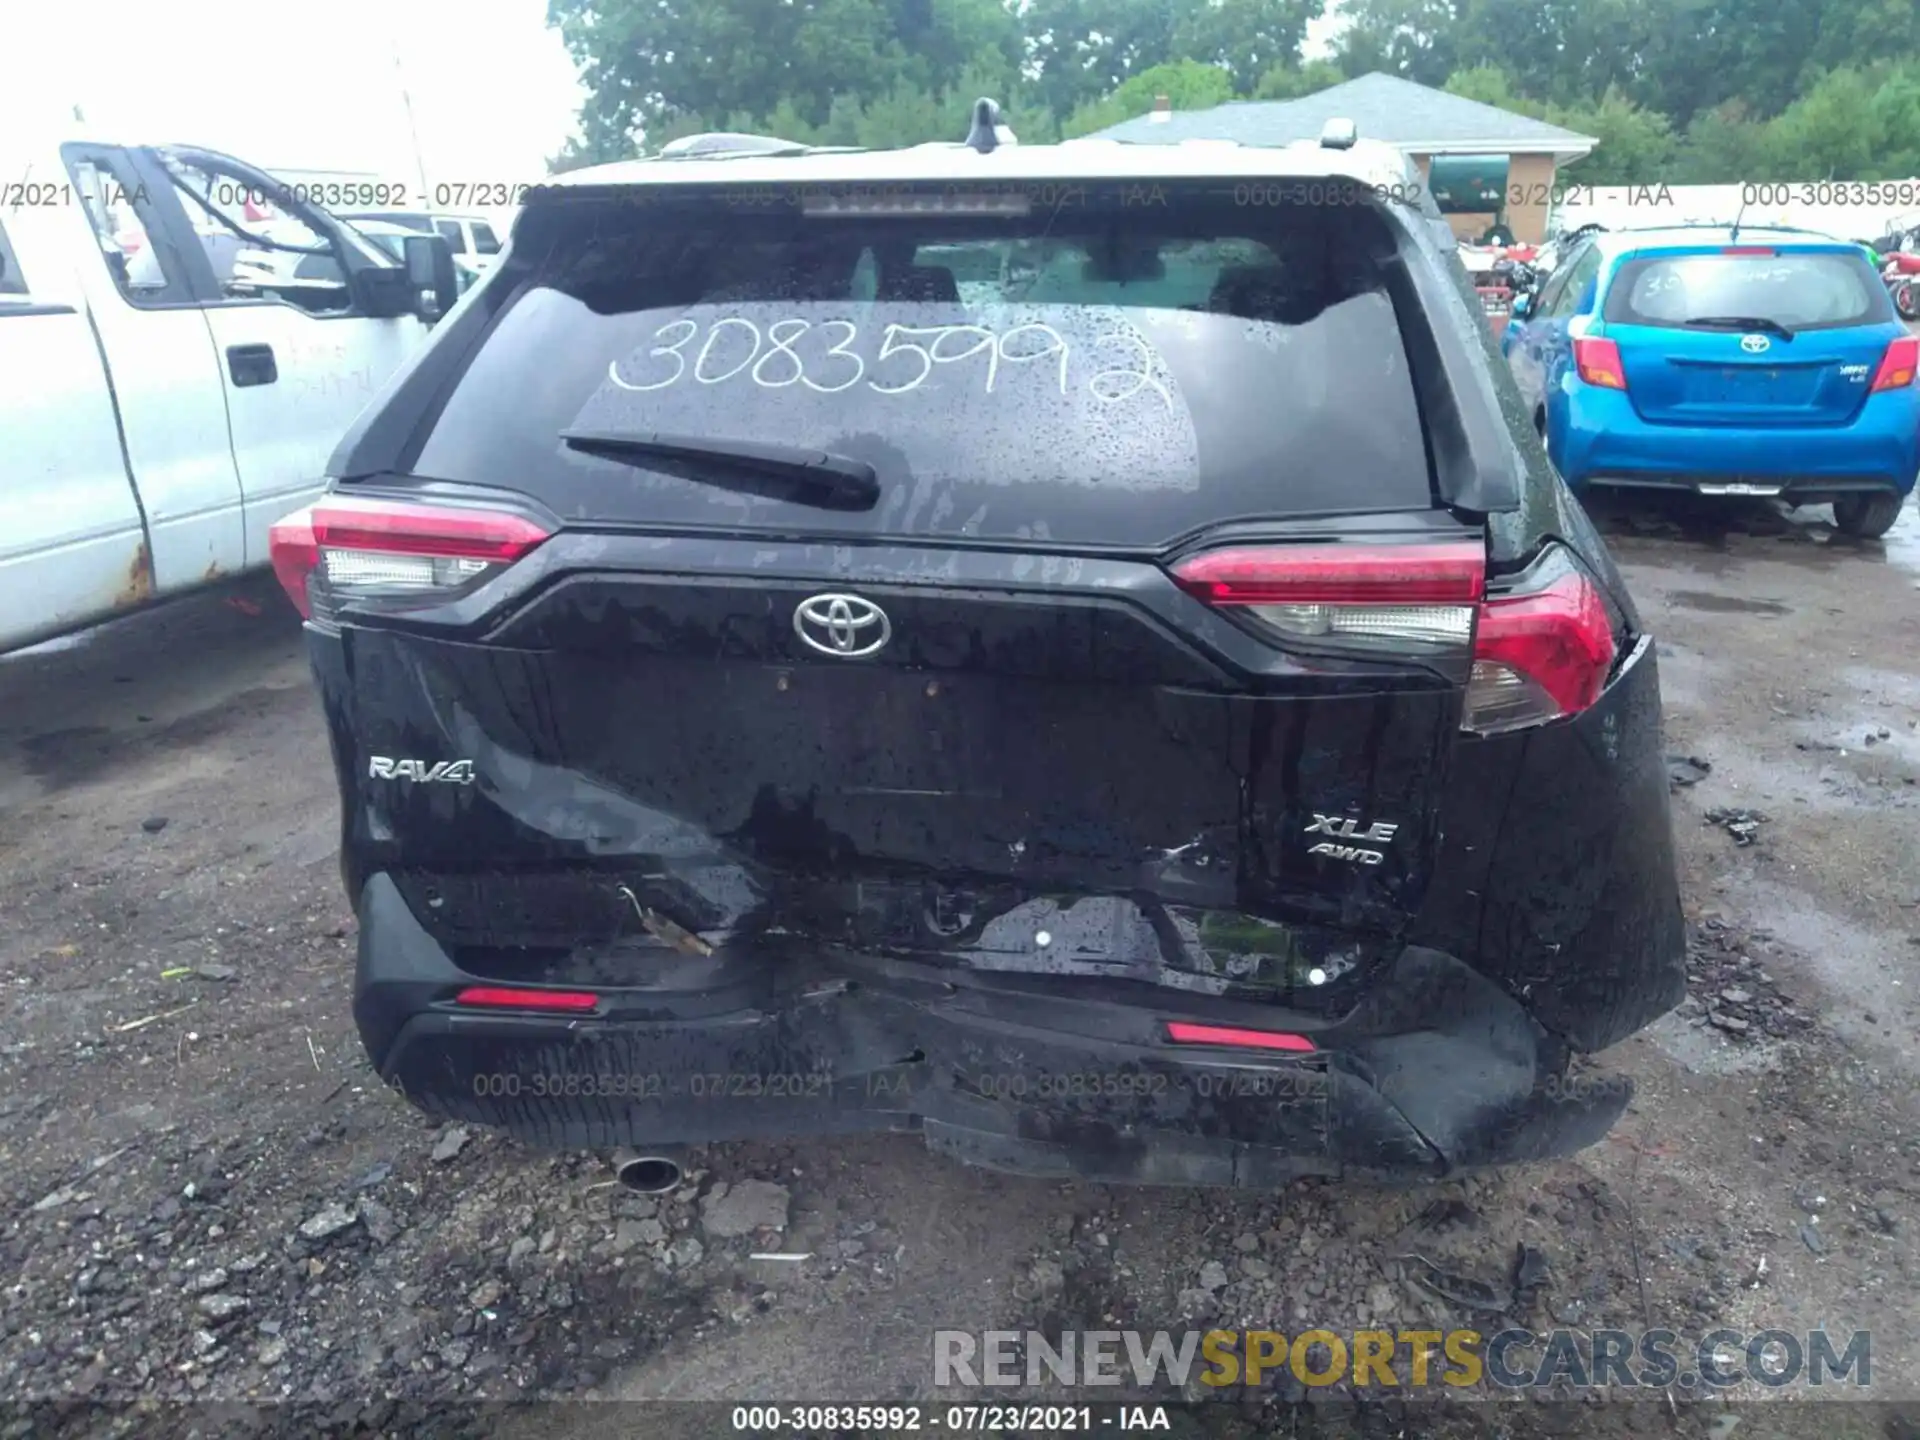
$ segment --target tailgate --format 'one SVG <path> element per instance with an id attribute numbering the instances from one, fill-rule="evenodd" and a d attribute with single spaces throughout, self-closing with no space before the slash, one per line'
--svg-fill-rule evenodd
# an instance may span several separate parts
<path id="1" fill-rule="evenodd" d="M 1640 418 L 1658 424 L 1768 428 L 1838 426 L 1857 416 L 1888 342 L 1900 334 L 1883 285 L 1856 247 L 1810 247 L 1759 243 L 1629 256 L 1611 283 L 1604 306 L 1605 334 L 1619 346 L 1629 396 Z"/>
<path id="2" fill-rule="evenodd" d="M 1699 426 L 1798 427 L 1845 424 L 1858 415 L 1887 342 L 1876 330 L 1812 331 L 1785 338 L 1764 333 L 1678 332 L 1647 327 L 1609 327 L 1608 333 L 1619 345 L 1629 395 L 1639 416 L 1648 422 Z"/>

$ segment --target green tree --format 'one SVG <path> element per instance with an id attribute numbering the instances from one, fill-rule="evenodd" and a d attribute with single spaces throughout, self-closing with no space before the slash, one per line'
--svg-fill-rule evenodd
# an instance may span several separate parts
<path id="1" fill-rule="evenodd" d="M 1791 180 L 1881 178 L 1881 159 L 1887 140 L 1873 106 L 1877 87 L 1866 76 L 1853 69 L 1837 69 L 1824 74 L 1771 124 L 1770 135 L 1776 163 L 1786 168 Z"/>
<path id="2" fill-rule="evenodd" d="M 1444 89 L 1449 93 L 1515 113 L 1543 119 L 1546 106 L 1525 98 L 1516 91 L 1512 75 L 1499 65 L 1484 62 L 1467 69 L 1457 71 L 1447 79 Z"/>
<path id="3" fill-rule="evenodd" d="M 1223 67 L 1230 76 L 1235 94 L 1250 95 L 1263 76 L 1276 65 L 1296 61 L 1309 22 L 1322 14 L 1325 0 L 1185 0 L 1172 36 L 1173 55 Z"/>
<path id="4" fill-rule="evenodd" d="M 1780 179 L 1767 126 L 1751 119 L 1744 102 L 1733 100 L 1697 115 L 1687 128 L 1674 157 L 1672 181 L 1685 184 L 1732 184 Z"/>
<path id="5" fill-rule="evenodd" d="M 1148 68 L 1121 84 L 1108 96 L 1077 108 L 1061 125 L 1064 138 L 1083 136 L 1150 112 L 1159 96 L 1165 94 L 1176 111 L 1209 109 L 1234 98 L 1232 77 L 1223 67 L 1187 59 Z"/>
<path id="6" fill-rule="evenodd" d="M 1257 82 L 1251 98 L 1266 101 L 1281 101 L 1304 97 L 1341 83 L 1349 77 L 1332 61 L 1316 60 L 1302 64 L 1284 62 L 1271 67 Z"/>
<path id="7" fill-rule="evenodd" d="M 1459 66 L 1458 58 L 1464 0 L 1355 0 L 1343 8 L 1348 22 L 1337 45 L 1337 60 L 1344 73 L 1357 77 L 1377 70 L 1438 88 Z"/>
<path id="8" fill-rule="evenodd" d="M 1656 184 L 1670 181 L 1677 143 L 1667 116 L 1637 105 L 1617 86 L 1609 88 L 1598 102 L 1566 107 L 1550 106 L 1545 117 L 1548 122 L 1597 139 L 1595 151 L 1569 166 L 1570 178 L 1591 185 Z"/>
<path id="9" fill-rule="evenodd" d="M 808 124 L 825 125 L 836 97 L 878 98 L 904 85 L 942 92 L 984 53 L 993 53 L 1011 73 L 1025 58 L 1019 20 L 998 0 L 549 0 L 549 15 L 578 65 L 590 96 L 583 114 L 583 132 L 596 125 L 620 135 L 689 115 L 713 117 L 766 112 L 784 98 Z"/>

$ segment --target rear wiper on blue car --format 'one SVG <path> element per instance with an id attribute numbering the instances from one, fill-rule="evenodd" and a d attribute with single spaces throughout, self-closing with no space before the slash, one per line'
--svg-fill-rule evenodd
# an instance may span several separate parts
<path id="1" fill-rule="evenodd" d="M 731 486 L 742 473 L 787 482 L 786 488 L 799 488 L 792 499 L 824 508 L 853 510 L 869 508 L 881 494 L 876 470 L 871 464 L 848 456 L 786 444 L 739 440 L 715 436 L 639 432 L 563 431 L 559 438 L 570 449 L 617 461 L 642 462 L 657 459 L 680 464 L 660 467 L 670 473 L 697 483 Z"/>
<path id="2" fill-rule="evenodd" d="M 1737 330 L 1755 332 L 1770 332 L 1790 341 L 1795 337 L 1795 332 L 1780 322 L 1766 317 L 1748 316 L 1701 316 L 1688 319 L 1683 323 L 1690 328 L 1699 328 Z"/>

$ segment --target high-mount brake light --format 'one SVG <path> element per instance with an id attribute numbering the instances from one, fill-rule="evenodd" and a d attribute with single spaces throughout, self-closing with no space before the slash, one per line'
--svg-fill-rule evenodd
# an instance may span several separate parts
<path id="1" fill-rule="evenodd" d="M 277 578 L 303 616 L 310 618 L 317 589 L 342 599 L 418 601 L 451 598 L 516 561 L 550 537 L 550 530 L 527 516 L 505 510 L 428 504 L 373 497 L 330 495 L 271 527 L 269 548 Z"/>
<path id="2" fill-rule="evenodd" d="M 1920 375 L 1920 337 L 1906 336 L 1890 342 L 1870 386 L 1870 392 L 1881 392 L 1901 389 L 1914 384 Z"/>
<path id="3" fill-rule="evenodd" d="M 1514 593 L 1487 594 L 1483 547 L 1477 542 L 1242 546 L 1199 552 L 1172 566 L 1174 582 L 1196 599 L 1244 618 L 1279 643 L 1302 640 L 1377 653 L 1472 656 L 1462 730 L 1486 735 L 1543 723 L 1588 709 L 1603 691 L 1616 654 L 1612 616 L 1596 585 L 1579 569 L 1564 565 L 1545 582 Z"/>
<path id="4" fill-rule="evenodd" d="M 866 193 L 855 187 L 847 191 L 801 192 L 801 212 L 806 217 L 906 217 L 923 215 L 1022 218 L 1031 214 L 1032 202 L 1028 195 L 1005 193 L 924 193 L 906 190 L 892 191 L 880 186 Z"/>
<path id="5" fill-rule="evenodd" d="M 1594 337 L 1576 338 L 1573 344 L 1573 354 L 1579 378 L 1590 385 L 1624 391 L 1628 388 L 1622 359 L 1617 343 L 1610 339 Z"/>

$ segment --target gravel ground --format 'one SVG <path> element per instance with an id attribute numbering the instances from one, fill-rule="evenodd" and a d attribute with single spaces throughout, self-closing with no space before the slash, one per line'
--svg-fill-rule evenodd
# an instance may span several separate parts
<path id="1" fill-rule="evenodd" d="M 1599 1059 L 1588 1079 L 1632 1075 L 1639 1098 L 1607 1143 L 1562 1163 L 1412 1191 L 1303 1183 L 1276 1194 L 1135 1191 L 1022 1180 L 955 1168 L 903 1136 L 812 1146 L 716 1146 L 663 1198 L 626 1195 L 595 1157 L 535 1155 L 487 1133 L 430 1126 L 368 1075 L 347 1013 L 354 928 L 333 863 L 338 820 L 323 732 L 290 613 L 269 584 L 192 600 L 0 664 L 0 1394 L 22 1402 L 7 1433 L 311 1431 L 317 1425 L 595 1436 L 725 1433 L 725 1411 L 571 1401 L 930 1400 L 932 1330 L 1455 1325 L 1534 1324 L 1872 1330 L 1875 1396 L 1897 1408 L 1697 1403 L 1686 1392 L 1606 1405 L 1454 1404 L 1413 1413 L 1369 1397 L 1271 1388 L 1181 1422 L 1189 1433 L 1569 1435 L 1913 1435 L 1897 1405 L 1920 1399 L 1915 1019 L 1920 992 L 1920 526 L 1911 510 L 1887 545 L 1848 546 L 1811 515 L 1637 510 L 1599 515 L 1660 640 L 1695 982 L 1682 1011 Z M 482 1400 L 559 1402 L 490 1410 Z"/>

